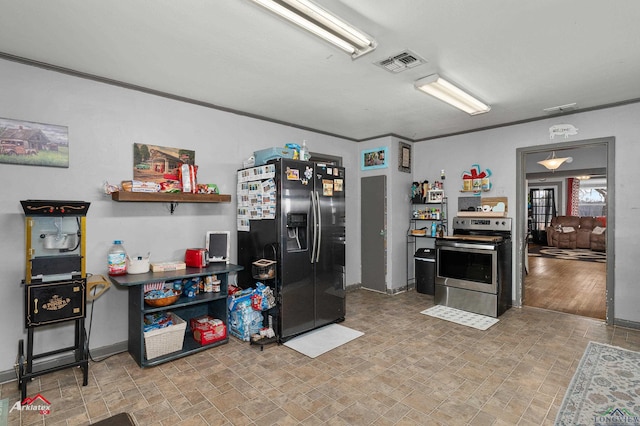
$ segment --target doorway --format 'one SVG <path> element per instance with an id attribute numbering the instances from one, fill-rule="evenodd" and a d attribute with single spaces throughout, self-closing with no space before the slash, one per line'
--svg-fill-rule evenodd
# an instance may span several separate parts
<path id="1" fill-rule="evenodd" d="M 537 244 L 544 244 L 546 241 L 546 229 L 550 224 L 553 217 L 557 215 L 555 191 L 555 188 L 538 188 L 529 186 L 528 208 L 529 212 L 528 216 L 530 239 Z"/>
<path id="2" fill-rule="evenodd" d="M 614 315 L 614 262 L 615 257 L 614 234 L 615 224 L 614 209 L 615 201 L 614 166 L 614 137 L 587 140 L 534 146 L 517 149 L 517 171 L 516 212 L 518 225 L 515 231 L 516 241 L 516 284 L 514 302 L 515 306 L 522 306 L 526 301 L 525 284 L 527 257 L 527 249 L 529 241 L 530 229 L 528 202 L 527 165 L 527 156 L 531 157 L 532 154 L 549 153 L 553 150 L 559 151 L 564 150 L 579 150 L 590 148 L 597 148 L 602 149 L 606 156 L 606 160 L 602 159 L 603 168 L 602 172 L 606 179 L 608 189 L 607 194 L 608 201 L 606 207 L 607 229 L 612 231 L 606 233 L 606 288 L 605 297 L 606 310 L 605 321 L 608 325 L 613 323 Z M 579 170 L 572 170 L 573 174 L 583 172 Z"/>
<path id="3" fill-rule="evenodd" d="M 387 274 L 386 255 L 386 175 L 381 175 L 361 178 L 361 263 L 362 267 L 361 280 L 363 288 L 379 292 L 386 293 L 387 289 L 386 278 Z"/>

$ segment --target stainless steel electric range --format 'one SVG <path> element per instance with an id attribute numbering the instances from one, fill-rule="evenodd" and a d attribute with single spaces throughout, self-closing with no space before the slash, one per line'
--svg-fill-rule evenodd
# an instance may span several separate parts
<path id="1" fill-rule="evenodd" d="M 504 217 L 454 217 L 452 223 L 453 234 L 436 239 L 436 252 L 435 303 L 483 315 L 497 317 L 503 313 L 512 305 L 512 250 L 511 237 L 512 219 Z"/>

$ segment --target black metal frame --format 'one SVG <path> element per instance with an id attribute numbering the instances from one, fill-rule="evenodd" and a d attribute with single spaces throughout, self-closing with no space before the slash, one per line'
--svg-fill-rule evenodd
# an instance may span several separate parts
<path id="1" fill-rule="evenodd" d="M 86 344 L 86 333 L 84 325 L 84 318 L 75 319 L 75 342 L 73 346 L 63 348 L 43 353 L 35 354 L 33 352 L 34 331 L 35 327 L 28 328 L 27 337 L 27 351 L 25 356 L 24 349 L 24 341 L 19 339 L 17 368 L 18 376 L 18 387 L 21 392 L 21 401 L 25 401 L 27 390 L 27 386 L 28 382 L 40 376 L 68 368 L 75 367 L 80 367 L 83 372 L 83 386 L 87 386 L 88 382 L 88 348 Z M 71 351 L 74 353 L 75 361 L 63 364 L 33 372 L 33 361 L 39 359 Z"/>

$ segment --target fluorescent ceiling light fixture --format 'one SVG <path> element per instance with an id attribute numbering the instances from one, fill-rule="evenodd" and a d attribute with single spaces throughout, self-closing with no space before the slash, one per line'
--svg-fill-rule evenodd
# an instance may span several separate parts
<path id="1" fill-rule="evenodd" d="M 354 59 L 375 49 L 377 44 L 371 37 L 309 0 L 251 0 L 261 6 L 332 44 L 349 54 Z"/>
<path id="2" fill-rule="evenodd" d="M 575 178 L 579 180 L 588 180 L 592 177 L 588 175 L 584 175 L 582 176 L 576 176 Z"/>
<path id="3" fill-rule="evenodd" d="M 414 82 L 415 88 L 439 99 L 471 115 L 481 114 L 490 111 L 491 107 L 472 96 L 441 77 L 437 73 L 418 80 Z"/>
<path id="4" fill-rule="evenodd" d="M 550 170 L 554 171 L 560 167 L 564 162 L 570 163 L 573 161 L 573 157 L 556 157 L 555 152 L 556 151 L 552 151 L 552 154 L 544 160 L 536 162 L 539 164 Z"/>

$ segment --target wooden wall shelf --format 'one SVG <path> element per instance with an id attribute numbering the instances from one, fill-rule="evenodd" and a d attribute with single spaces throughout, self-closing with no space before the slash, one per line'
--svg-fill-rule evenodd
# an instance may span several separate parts
<path id="1" fill-rule="evenodd" d="M 180 193 L 167 193 L 155 192 L 151 193 L 122 191 L 112 192 L 112 200 L 120 202 L 155 202 L 178 203 L 182 202 L 187 203 L 206 203 L 231 202 L 231 195 L 225 194 L 206 194 Z"/>
<path id="2" fill-rule="evenodd" d="M 460 190 L 461 193 L 476 193 L 487 192 L 491 190 L 489 189 L 479 189 L 477 190 Z"/>

